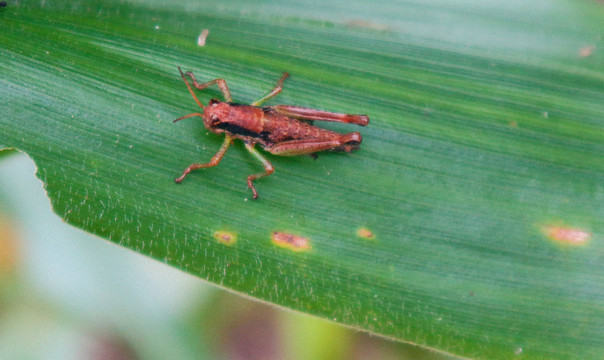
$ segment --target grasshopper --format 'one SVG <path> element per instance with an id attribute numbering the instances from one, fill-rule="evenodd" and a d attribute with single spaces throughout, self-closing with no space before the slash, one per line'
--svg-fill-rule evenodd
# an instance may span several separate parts
<path id="1" fill-rule="evenodd" d="M 189 91 L 198 105 L 203 109 L 203 113 L 194 113 L 178 118 L 173 122 L 196 116 L 201 117 L 206 128 L 215 134 L 225 134 L 224 143 L 208 163 L 195 163 L 186 168 L 181 176 L 174 180 L 179 184 L 191 171 L 218 165 L 230 145 L 234 139 L 241 139 L 250 153 L 262 163 L 265 171 L 263 173 L 248 175 L 247 183 L 253 194 L 253 199 L 258 199 L 258 194 L 253 184 L 255 180 L 272 174 L 275 168 L 254 148 L 257 143 L 271 154 L 283 156 L 309 155 L 315 157 L 318 151 L 342 151 L 349 152 L 358 149 L 362 141 L 362 135 L 358 132 L 343 134 L 313 126 L 313 120 L 349 123 L 365 126 L 369 123 L 368 115 L 354 115 L 329 112 L 308 108 L 286 105 L 267 106 L 261 107 L 261 104 L 280 93 L 283 87 L 283 82 L 290 75 L 285 72 L 273 89 L 264 96 L 249 105 L 234 103 L 229 89 L 224 79 L 216 79 L 199 84 L 191 71 L 185 74 L 190 77 L 195 88 L 201 90 L 216 84 L 224 95 L 225 103 L 213 98 L 205 107 L 197 98 L 183 71 L 178 67 L 181 75 Z"/>

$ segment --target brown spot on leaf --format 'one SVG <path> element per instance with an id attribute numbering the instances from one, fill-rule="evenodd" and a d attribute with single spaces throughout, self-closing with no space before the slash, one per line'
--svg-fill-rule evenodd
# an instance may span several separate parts
<path id="1" fill-rule="evenodd" d="M 311 249 L 309 239 L 304 237 L 282 232 L 272 232 L 272 242 L 276 245 L 288 249 L 295 251 L 307 251 Z"/>
<path id="2" fill-rule="evenodd" d="M 226 245 L 231 245 L 235 244 L 237 240 L 237 236 L 235 233 L 227 231 L 219 230 L 221 231 L 216 231 L 214 234 L 214 238 L 219 242 Z"/>
<path id="3" fill-rule="evenodd" d="M 357 234 L 360 238 L 361 237 L 365 239 L 372 240 L 376 237 L 372 231 L 365 227 L 364 227 L 357 229 Z"/>
<path id="4" fill-rule="evenodd" d="M 582 229 L 566 227 L 564 226 L 544 226 L 544 232 L 548 238 L 559 243 L 569 245 L 581 245 L 586 243 L 591 237 L 591 233 Z"/>

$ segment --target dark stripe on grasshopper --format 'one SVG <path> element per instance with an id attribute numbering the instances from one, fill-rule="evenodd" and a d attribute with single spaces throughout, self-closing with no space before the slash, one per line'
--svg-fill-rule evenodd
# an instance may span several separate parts
<path id="1" fill-rule="evenodd" d="M 259 138 L 260 134 L 249 130 L 240 126 L 230 123 L 224 122 L 220 122 L 222 123 L 218 123 L 215 127 L 221 129 L 222 129 L 229 133 L 233 135 L 237 135 L 250 137 Z"/>

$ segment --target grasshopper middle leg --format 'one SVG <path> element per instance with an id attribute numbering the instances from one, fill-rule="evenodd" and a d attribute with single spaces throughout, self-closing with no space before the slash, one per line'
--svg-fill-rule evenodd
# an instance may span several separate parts
<path id="1" fill-rule="evenodd" d="M 274 172 L 274 168 L 271 163 L 260 154 L 254 147 L 254 143 L 246 143 L 245 145 L 248 151 L 253 155 L 259 160 L 261 161 L 264 167 L 265 171 L 264 173 L 255 174 L 248 176 L 247 180 L 248 188 L 252 189 L 253 195 L 253 199 L 258 199 L 258 193 L 253 185 L 253 181 L 260 178 L 270 175 Z"/>
<path id="2" fill-rule="evenodd" d="M 285 72 L 276 85 L 271 91 L 261 98 L 251 104 L 253 106 L 259 106 L 266 101 L 273 97 L 277 95 L 282 91 L 283 87 L 283 83 L 285 79 L 289 76 L 289 73 Z"/>

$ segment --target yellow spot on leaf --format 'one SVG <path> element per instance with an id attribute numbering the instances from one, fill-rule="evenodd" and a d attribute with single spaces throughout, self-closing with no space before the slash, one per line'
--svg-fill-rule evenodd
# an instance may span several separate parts
<path id="1" fill-rule="evenodd" d="M 224 231 L 220 230 L 222 231 L 216 231 L 213 236 L 219 242 L 226 245 L 231 245 L 235 244 L 237 240 L 237 236 L 234 232 Z"/>
<path id="2" fill-rule="evenodd" d="M 562 244 L 571 245 L 582 245 L 589 241 L 591 237 L 591 233 L 581 229 L 561 226 L 546 226 L 543 230 L 547 237 L 554 241 Z"/>
<path id="3" fill-rule="evenodd" d="M 357 230 L 357 235 L 365 239 L 371 240 L 375 239 L 375 236 L 372 231 L 367 228 L 363 227 Z"/>
<path id="4" fill-rule="evenodd" d="M 311 249 L 309 239 L 304 237 L 282 232 L 272 232 L 272 242 L 276 245 L 290 250 L 299 252 L 302 251 L 307 251 Z"/>

